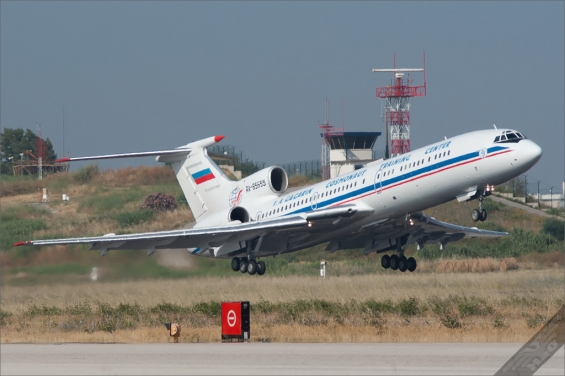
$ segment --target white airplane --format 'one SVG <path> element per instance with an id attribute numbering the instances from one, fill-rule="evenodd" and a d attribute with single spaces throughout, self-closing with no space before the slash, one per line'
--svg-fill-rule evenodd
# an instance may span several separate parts
<path id="1" fill-rule="evenodd" d="M 488 216 L 482 205 L 483 198 L 491 194 L 493 186 L 507 181 L 527 171 L 541 158 L 542 151 L 540 147 L 517 131 L 497 128 L 466 133 L 386 160 L 375 161 L 356 171 L 287 193 L 288 177 L 281 167 L 266 168 L 238 181 L 231 181 L 209 157 L 206 148 L 222 140 L 224 136 L 211 137 L 171 150 L 74 158 L 65 158 L 59 161 L 73 161 L 146 156 L 156 156 L 157 161 L 171 164 L 196 220 L 195 226 L 191 229 L 119 235 L 111 233 L 103 236 L 18 242 L 13 246 L 44 245 L 91 244 L 91 250 L 101 250 L 101 256 L 114 249 L 147 249 L 150 256 L 158 249 L 186 249 L 194 255 L 232 259 L 232 270 L 262 275 L 266 272 L 265 262 L 257 260 L 261 257 L 280 255 L 328 242 L 326 250 L 331 252 L 344 249 L 363 249 L 365 254 L 393 251 L 393 256 L 384 255 L 381 260 L 382 267 L 403 271 L 414 271 L 417 266 L 416 259 L 404 257 L 404 250 L 411 244 L 416 244 L 419 251 L 426 243 L 438 243 L 442 251 L 447 243 L 466 238 L 507 236 L 506 232 L 489 231 L 445 223 L 423 214 L 422 210 L 456 199 L 460 201 L 479 199 L 479 208 L 472 211 L 472 219 L 484 221 Z"/>

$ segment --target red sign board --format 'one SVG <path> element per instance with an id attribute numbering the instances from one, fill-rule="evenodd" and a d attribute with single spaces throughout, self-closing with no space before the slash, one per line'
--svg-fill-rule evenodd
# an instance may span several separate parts
<path id="1" fill-rule="evenodd" d="M 241 306 L 241 302 L 222 302 L 222 335 L 229 335 L 242 336 L 242 325 Z"/>

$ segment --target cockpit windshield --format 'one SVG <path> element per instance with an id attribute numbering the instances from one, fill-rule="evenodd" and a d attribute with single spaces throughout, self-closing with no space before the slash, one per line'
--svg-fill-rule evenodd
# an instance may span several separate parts
<path id="1" fill-rule="evenodd" d="M 506 143 L 510 142 L 515 143 L 527 138 L 524 135 L 519 132 L 515 131 L 503 131 L 501 135 L 497 136 L 494 140 L 495 143 Z"/>

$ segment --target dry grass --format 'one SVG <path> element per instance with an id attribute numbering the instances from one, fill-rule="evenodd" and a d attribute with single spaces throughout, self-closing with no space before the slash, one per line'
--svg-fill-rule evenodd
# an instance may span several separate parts
<path id="1" fill-rule="evenodd" d="M 408 323 L 399 321 L 390 323 L 390 327 L 380 329 L 373 326 L 351 326 L 343 325 L 327 327 L 323 326 L 312 327 L 296 325 L 280 325 L 274 326 L 251 323 L 251 341 L 268 342 L 314 343 L 318 342 L 339 343 L 364 342 L 403 343 L 467 342 L 492 343 L 525 342 L 534 335 L 539 328 L 528 328 L 523 321 L 509 324 L 512 329 L 493 329 L 492 323 L 483 323 L 471 328 L 449 329 L 444 327 L 437 321 L 432 323 L 421 319 Z M 2 331 L 1 343 L 59 343 L 63 342 L 120 343 L 164 343 L 173 342 L 164 326 L 139 328 L 134 330 L 118 330 L 112 333 L 99 331 L 94 333 L 74 332 L 47 332 L 42 325 L 23 331 Z M 213 326 L 197 328 L 183 326 L 179 342 L 183 343 L 206 342 L 220 342 L 221 326 Z"/>
<path id="2" fill-rule="evenodd" d="M 252 339 L 259 340 L 290 342 L 524 342 L 563 305 L 564 278 L 562 269 L 524 270 L 488 273 L 442 274 L 389 274 L 326 278 L 312 277 L 197 278 L 173 281 L 166 280 L 139 282 L 88 283 L 26 287 L 5 286 L 1 288 L 1 309 L 11 315 L 7 323 L 2 328 L 2 342 L 168 342 L 169 338 L 162 323 L 179 320 L 183 328 L 180 342 L 219 342 L 219 318 L 200 312 L 182 314 L 168 313 L 154 314 L 151 308 L 167 302 L 182 307 L 192 307 L 199 303 L 226 301 L 250 300 L 252 307 L 268 303 L 300 307 L 300 301 L 311 302 L 315 300 L 326 306 L 335 302 L 337 311 L 309 308 L 290 310 L 291 314 L 277 311 L 252 311 Z M 116 307 L 120 304 L 138 305 L 144 318 L 130 329 L 119 329 L 109 333 L 99 330 L 89 333 L 82 330 L 61 330 L 61 325 L 76 319 L 62 313 L 52 316 L 28 316 L 31 307 L 57 307 L 64 312 L 85 303 L 93 307 L 101 304 Z M 398 305 L 412 301 L 416 301 L 416 311 L 404 314 L 397 311 L 381 311 L 370 313 L 348 308 L 372 300 L 379 304 Z"/>
<path id="3" fill-rule="evenodd" d="M 506 269 L 502 270 L 499 261 L 494 259 L 490 258 L 486 259 L 452 260 L 442 261 L 437 263 L 436 270 L 437 273 L 481 273 L 497 271 L 497 270 L 506 271 Z M 515 259 L 513 259 L 513 269 L 517 269 L 517 263 Z M 506 265 L 511 262 L 509 261 L 504 263 Z M 504 260 L 510 260 L 509 258 Z"/>
<path id="4" fill-rule="evenodd" d="M 501 260 L 500 261 L 500 271 L 514 270 L 518 269 L 518 264 L 516 259 L 514 258 L 505 258 Z"/>
<path id="5" fill-rule="evenodd" d="M 412 297 L 423 301 L 432 297 L 447 298 L 451 295 L 470 295 L 496 303 L 501 302 L 510 296 L 535 297 L 553 305 L 556 299 L 563 299 L 564 281 L 563 269 L 547 269 L 543 270 L 520 270 L 503 273 L 473 273 L 459 274 L 411 273 L 381 274 L 319 278 L 315 277 L 280 277 L 258 276 L 246 278 L 229 277 L 225 278 L 207 277 L 178 280 L 161 280 L 153 281 L 94 283 L 89 282 L 32 287 L 4 286 L 0 288 L 2 310 L 13 312 L 27 309 L 30 305 L 67 307 L 86 301 L 95 302 L 99 301 L 114 305 L 121 303 L 137 304 L 148 307 L 165 302 L 182 305 L 213 301 L 248 300 L 255 302 L 263 300 L 275 303 L 297 300 L 319 299 L 333 302 L 344 303 L 354 300 L 358 301 L 391 299 L 395 301 Z"/>

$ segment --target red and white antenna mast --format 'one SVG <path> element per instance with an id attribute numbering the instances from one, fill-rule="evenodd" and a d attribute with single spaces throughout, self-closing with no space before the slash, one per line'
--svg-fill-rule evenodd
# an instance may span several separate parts
<path id="1" fill-rule="evenodd" d="M 387 72 L 394 73 L 394 77 L 390 84 L 385 87 L 380 87 L 376 89 L 376 96 L 384 100 L 384 115 L 386 142 L 385 159 L 396 155 L 405 153 L 410 151 L 410 101 L 412 97 L 426 96 L 425 59 L 425 53 L 423 53 L 423 68 L 396 68 L 396 55 L 394 55 L 394 69 L 373 69 L 372 72 Z M 409 72 L 423 72 L 423 86 L 411 86 L 412 81 Z M 405 73 L 408 73 L 407 79 L 403 77 Z M 390 144 L 390 153 L 389 150 L 389 142 Z"/>

